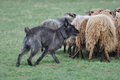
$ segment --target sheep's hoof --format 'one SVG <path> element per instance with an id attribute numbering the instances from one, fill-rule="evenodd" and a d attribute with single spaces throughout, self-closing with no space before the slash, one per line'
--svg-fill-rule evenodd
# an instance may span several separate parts
<path id="1" fill-rule="evenodd" d="M 119 57 L 114 58 L 117 59 L 119 60 Z"/>
<path id="2" fill-rule="evenodd" d="M 86 59 L 83 57 L 81 57 L 81 59 Z"/>
<path id="3" fill-rule="evenodd" d="M 71 55 L 68 56 L 71 57 Z"/>
<path id="4" fill-rule="evenodd" d="M 92 60 L 88 59 L 88 63 L 89 62 Z"/>
<path id="5" fill-rule="evenodd" d="M 104 59 L 100 59 L 100 62 L 104 61 L 102 60 Z"/>
<path id="6" fill-rule="evenodd" d="M 73 59 L 76 57 L 74 56 L 70 57 Z"/>
<path id="7" fill-rule="evenodd" d="M 107 61 L 110 63 L 110 60 Z"/>

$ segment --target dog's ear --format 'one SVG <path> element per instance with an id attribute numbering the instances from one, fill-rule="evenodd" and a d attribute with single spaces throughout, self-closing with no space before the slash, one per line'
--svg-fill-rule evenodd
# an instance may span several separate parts
<path id="1" fill-rule="evenodd" d="M 67 19 L 65 17 L 64 26 L 66 26 L 67 27 L 69 23 Z"/>
<path id="2" fill-rule="evenodd" d="M 30 32 L 30 29 L 27 27 L 26 26 L 24 30 L 26 34 Z"/>

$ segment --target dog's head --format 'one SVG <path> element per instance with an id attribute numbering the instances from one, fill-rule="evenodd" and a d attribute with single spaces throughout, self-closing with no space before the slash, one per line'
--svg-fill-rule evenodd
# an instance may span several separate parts
<path id="1" fill-rule="evenodd" d="M 80 32 L 80 31 L 76 29 L 74 25 L 70 24 L 66 18 L 64 21 L 64 23 L 62 27 L 61 25 L 62 30 L 61 31 L 62 34 L 65 39 L 69 38 L 71 36 L 77 36 Z"/>

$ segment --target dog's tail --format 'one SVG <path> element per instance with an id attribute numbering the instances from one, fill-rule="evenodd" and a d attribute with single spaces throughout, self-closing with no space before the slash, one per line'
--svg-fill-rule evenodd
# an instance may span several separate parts
<path id="1" fill-rule="evenodd" d="M 27 27 L 25 27 L 24 31 L 27 33 L 29 33 L 30 29 Z"/>

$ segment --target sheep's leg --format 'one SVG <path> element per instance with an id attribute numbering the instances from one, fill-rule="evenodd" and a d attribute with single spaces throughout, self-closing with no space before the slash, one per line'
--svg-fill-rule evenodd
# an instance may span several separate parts
<path id="1" fill-rule="evenodd" d="M 27 53 L 30 49 L 31 48 L 24 48 L 20 54 L 19 55 L 17 60 L 16 67 L 19 67 L 20 66 L 20 62 L 23 55 Z"/>
<path id="2" fill-rule="evenodd" d="M 66 52 L 66 44 L 64 44 L 64 52 Z"/>
<path id="3" fill-rule="evenodd" d="M 72 55 L 73 56 L 75 52 L 76 46 L 74 44 L 73 48 Z"/>
<path id="4" fill-rule="evenodd" d="M 42 51 L 45 49 L 41 48 L 41 52 Z"/>
<path id="5" fill-rule="evenodd" d="M 92 59 L 93 49 L 95 48 L 91 48 L 90 50 L 89 57 L 88 61 L 90 62 Z"/>
<path id="6" fill-rule="evenodd" d="M 71 57 L 74 59 L 77 55 L 78 53 L 79 55 L 79 51 L 77 51 L 75 55 Z"/>
<path id="7" fill-rule="evenodd" d="M 54 51 L 52 51 L 51 54 L 53 58 L 56 63 L 60 63 L 57 57 L 56 56 Z"/>
<path id="8" fill-rule="evenodd" d="M 102 62 L 105 56 L 104 50 L 102 50 L 101 57 L 100 61 Z"/>
<path id="9" fill-rule="evenodd" d="M 73 59 L 79 54 L 80 50 L 80 46 L 78 46 L 77 49 L 76 55 L 75 53 L 72 57 Z"/>
<path id="10" fill-rule="evenodd" d="M 81 49 L 80 53 L 81 55 L 81 59 L 84 59 L 84 56 Z"/>
<path id="11" fill-rule="evenodd" d="M 38 65 L 39 63 L 49 51 L 45 49 L 42 53 L 41 55 L 34 64 L 34 66 Z"/>
<path id="12" fill-rule="evenodd" d="M 109 55 L 107 50 L 106 49 L 104 50 L 105 54 L 106 57 L 108 62 L 110 62 L 110 60 Z"/>
<path id="13" fill-rule="evenodd" d="M 99 52 L 98 48 L 96 49 L 95 50 L 95 55 L 96 57 Z"/>
<path id="14" fill-rule="evenodd" d="M 68 48 L 69 58 L 71 55 L 71 46 L 69 46 Z"/>
<path id="15" fill-rule="evenodd" d="M 117 53 L 117 59 L 119 59 L 120 57 L 120 46 L 118 44 Z"/>

